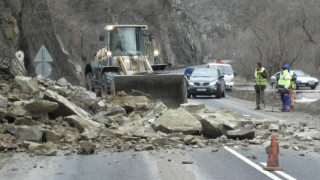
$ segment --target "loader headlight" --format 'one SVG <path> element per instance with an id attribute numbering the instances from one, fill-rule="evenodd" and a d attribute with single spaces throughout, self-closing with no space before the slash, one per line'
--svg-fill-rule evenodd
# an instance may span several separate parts
<path id="1" fill-rule="evenodd" d="M 104 28 L 108 31 L 112 31 L 114 27 L 115 26 L 109 25 L 108 25 Z"/>
<path id="2" fill-rule="evenodd" d="M 107 56 L 110 56 L 108 57 L 112 56 L 112 52 L 111 51 L 108 51 L 106 52 Z"/>
<path id="3" fill-rule="evenodd" d="M 159 55 L 159 51 L 158 50 L 154 50 L 154 56 L 158 56 Z"/>

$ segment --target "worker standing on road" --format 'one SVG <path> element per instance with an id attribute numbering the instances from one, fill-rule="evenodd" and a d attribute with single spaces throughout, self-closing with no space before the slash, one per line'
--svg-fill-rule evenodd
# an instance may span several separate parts
<path id="1" fill-rule="evenodd" d="M 284 112 L 290 112 L 290 98 L 289 96 L 290 92 L 291 76 L 289 72 L 289 67 L 286 63 L 280 70 L 281 72 L 280 77 L 278 83 L 278 88 L 277 92 L 281 95 L 282 107 L 281 111 Z"/>
<path id="2" fill-rule="evenodd" d="M 266 68 L 262 67 L 261 61 L 256 64 L 255 72 L 254 77 L 255 75 L 254 82 L 255 82 L 254 84 L 256 95 L 256 106 L 255 110 L 259 110 L 261 109 L 260 107 L 261 101 L 265 108 L 264 93 L 265 88 L 266 90 L 267 78 L 267 72 Z"/>

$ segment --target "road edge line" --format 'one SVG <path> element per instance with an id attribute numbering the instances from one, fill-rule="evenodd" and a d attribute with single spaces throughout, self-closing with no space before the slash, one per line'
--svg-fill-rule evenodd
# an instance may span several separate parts
<path id="1" fill-rule="evenodd" d="M 297 179 L 287 174 L 282 171 L 276 171 L 274 172 L 280 175 L 289 180 L 297 180 Z M 264 162 L 260 162 L 260 164 L 263 164 L 261 165 L 265 166 L 268 164 Z"/>
<path id="2" fill-rule="evenodd" d="M 268 171 L 263 170 L 260 166 L 251 161 L 247 158 L 230 148 L 226 146 L 223 148 L 225 149 L 237 157 L 245 162 L 259 171 L 269 177 L 274 180 L 283 180 L 277 176 L 273 174 Z"/>

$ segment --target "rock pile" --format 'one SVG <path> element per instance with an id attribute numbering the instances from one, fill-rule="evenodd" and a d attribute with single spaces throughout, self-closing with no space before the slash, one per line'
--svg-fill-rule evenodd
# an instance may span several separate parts
<path id="1" fill-rule="evenodd" d="M 81 87 L 73 86 L 64 79 L 55 81 L 39 76 L 35 78 L 20 76 L 16 76 L 10 79 L 6 75 L 4 80 L 0 78 L 0 151 L 5 152 L 9 151 L 16 152 L 28 152 L 35 155 L 44 155 L 53 156 L 60 152 L 69 153 L 91 154 L 103 150 L 118 152 L 133 149 L 137 151 L 164 148 L 189 148 L 204 147 L 212 145 L 239 145 L 245 148 L 250 144 L 261 144 L 267 141 L 272 133 L 277 134 L 281 147 L 286 148 L 290 147 L 297 150 L 305 149 L 309 146 L 314 146 L 314 151 L 319 152 L 319 145 L 320 135 L 319 131 L 302 123 L 298 125 L 286 125 L 282 120 L 259 120 L 232 112 L 227 109 L 207 110 L 203 104 L 184 103 L 177 109 L 169 109 L 160 101 L 152 101 L 145 96 L 135 96 L 121 92 L 114 96 L 108 96 L 104 98 L 99 97 Z"/>

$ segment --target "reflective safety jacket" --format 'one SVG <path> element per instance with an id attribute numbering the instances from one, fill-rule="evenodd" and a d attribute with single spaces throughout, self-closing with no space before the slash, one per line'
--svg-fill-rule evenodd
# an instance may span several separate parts
<path id="1" fill-rule="evenodd" d="M 287 69 L 286 70 L 282 70 L 284 71 L 280 74 L 280 78 L 278 82 L 278 87 L 281 88 L 289 89 L 290 88 L 291 80 L 291 76 Z"/>
<path id="2" fill-rule="evenodd" d="M 266 69 L 263 67 L 262 66 L 260 70 L 261 74 L 259 74 L 257 68 L 255 70 L 255 77 L 256 81 L 255 81 L 254 85 L 265 85 L 267 84 L 267 80 L 265 76 L 264 78 L 262 75 L 262 73 L 266 73 Z"/>
<path id="3" fill-rule="evenodd" d="M 296 83 L 295 82 L 297 77 L 295 73 L 292 71 L 290 72 L 291 80 L 291 88 L 295 89 Z"/>

